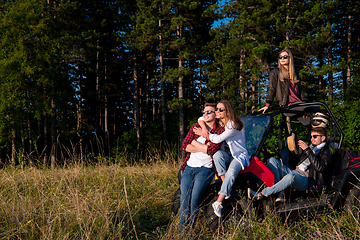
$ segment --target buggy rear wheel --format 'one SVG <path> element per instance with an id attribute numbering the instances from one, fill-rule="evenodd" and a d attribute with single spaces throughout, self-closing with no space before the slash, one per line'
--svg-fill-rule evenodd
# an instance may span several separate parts
<path id="1" fill-rule="evenodd" d="M 347 196 L 345 203 L 345 209 L 352 212 L 354 214 L 359 218 L 360 206 L 360 182 L 357 183 L 357 184 L 352 187 Z"/>

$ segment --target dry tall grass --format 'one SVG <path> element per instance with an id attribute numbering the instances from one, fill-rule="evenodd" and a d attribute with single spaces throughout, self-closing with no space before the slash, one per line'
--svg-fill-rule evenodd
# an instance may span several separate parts
<path id="1" fill-rule="evenodd" d="M 166 226 L 170 219 L 170 206 L 171 196 L 176 188 L 176 182 L 177 166 L 160 163 L 149 166 L 134 166 L 120 167 L 119 165 L 88 167 L 75 166 L 67 169 L 45 170 L 40 170 L 33 168 L 23 170 L 9 168 L 0 170 L 0 237 L 6 239 L 100 239 L 157 238 L 157 227 Z"/>
<path id="2" fill-rule="evenodd" d="M 179 167 L 178 159 L 172 158 L 165 160 L 159 160 L 146 164 L 136 164 L 131 166 L 122 164 L 106 164 L 90 167 L 82 167 L 75 165 L 71 167 L 51 170 L 41 170 L 34 168 L 17 169 L 7 168 L 0 170 L 0 239 L 181 239 L 178 233 L 177 217 L 172 217 L 170 207 L 172 195 L 178 187 L 176 175 Z M 212 233 L 205 225 L 202 213 L 195 227 L 188 237 L 190 239 L 339 239 L 355 239 L 360 237 L 359 215 L 353 215 L 347 212 L 335 213 L 319 215 L 316 220 L 298 221 L 284 223 L 275 215 L 242 224 L 230 219 L 224 228 Z"/>

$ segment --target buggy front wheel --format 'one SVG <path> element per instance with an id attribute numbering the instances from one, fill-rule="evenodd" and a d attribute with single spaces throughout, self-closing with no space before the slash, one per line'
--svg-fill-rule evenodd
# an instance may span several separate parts
<path id="1" fill-rule="evenodd" d="M 252 202 L 248 200 L 242 192 L 243 191 L 233 190 L 229 199 L 225 199 L 222 204 L 223 205 L 222 212 L 222 217 L 220 218 L 215 215 L 212 205 L 212 203 L 216 201 L 218 197 L 217 195 L 211 200 L 210 204 L 207 205 L 206 210 L 206 221 L 207 225 L 210 229 L 215 230 L 227 222 L 235 221 L 238 224 L 241 220 L 240 224 L 245 224 L 246 221 L 253 219 L 252 210 Z"/>
<path id="2" fill-rule="evenodd" d="M 172 198 L 171 207 L 171 211 L 174 217 L 175 216 L 177 215 L 180 208 L 180 200 L 181 192 L 179 187 L 176 192 L 174 194 Z"/>

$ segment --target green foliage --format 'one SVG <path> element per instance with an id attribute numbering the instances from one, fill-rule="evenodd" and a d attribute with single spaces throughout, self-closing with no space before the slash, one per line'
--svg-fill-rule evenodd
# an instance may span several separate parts
<path id="1" fill-rule="evenodd" d="M 187 106 L 191 104 L 191 100 L 187 99 L 188 100 L 184 99 L 180 99 L 174 98 L 172 100 L 168 102 L 169 108 L 169 109 L 174 110 L 178 110 L 180 105 L 182 104 L 183 105 Z"/>
<path id="2" fill-rule="evenodd" d="M 335 115 L 343 130 L 345 135 L 344 144 L 343 148 L 358 149 L 360 148 L 360 99 L 359 94 L 360 88 L 359 86 L 360 80 L 357 76 L 353 81 L 349 88 L 347 89 L 346 94 L 345 101 L 339 104 L 333 104 L 332 107 Z"/>
<path id="3" fill-rule="evenodd" d="M 211 52 L 214 57 L 214 61 L 207 67 L 208 74 L 210 81 L 207 85 L 213 90 L 210 94 L 215 94 L 215 98 L 220 99 L 232 99 L 242 103 L 243 106 L 252 101 L 244 95 L 253 93 L 251 88 L 257 85 L 267 63 L 268 53 L 271 46 L 267 38 L 269 33 L 268 29 L 270 29 L 269 23 L 270 6 L 268 1 L 257 1 L 254 8 L 254 2 L 246 1 L 240 2 L 232 1 L 227 5 L 225 5 L 222 12 L 224 18 L 229 18 L 229 23 L 221 25 L 213 30 L 214 39 L 208 46 Z"/>
<path id="4" fill-rule="evenodd" d="M 124 131 L 121 137 L 117 141 L 112 144 L 111 149 L 111 153 L 110 157 L 116 162 L 119 161 L 113 159 L 122 159 L 118 162 L 125 165 L 137 163 L 141 162 L 146 163 L 157 161 L 169 157 L 168 155 L 173 156 L 177 156 L 179 151 L 178 146 L 179 145 L 177 141 L 178 137 L 178 116 L 176 112 L 172 113 L 168 113 L 166 117 L 170 124 L 167 125 L 170 133 L 172 133 L 167 141 L 164 141 L 162 133 L 162 128 L 161 119 L 157 119 L 149 125 L 141 129 L 141 134 L 145 136 L 140 140 L 142 141 L 137 141 L 136 131 L 134 130 Z M 156 154 L 150 154 L 151 155 L 156 155 L 156 157 L 150 157 L 149 154 L 149 149 L 155 149 L 157 150 Z M 143 162 L 145 158 L 147 161 Z"/>
<path id="5" fill-rule="evenodd" d="M 60 36 L 59 31 L 52 30 L 54 20 L 46 14 L 47 9 L 47 5 L 36 1 L 30 0 L 28 1 L 18 1 L 4 5 L 0 17 L 0 28 L 2 33 L 0 37 L 0 43 L 1 47 L 0 54 L 0 93 L 1 97 L 0 106 L 0 132 L 5 134 L 0 135 L 0 141 L 5 143 L 9 141 L 8 128 L 13 129 L 14 133 L 19 134 L 19 127 L 28 119 L 39 119 L 46 115 L 50 115 L 54 114 L 54 110 L 50 104 L 50 100 L 56 96 L 55 104 L 62 105 L 62 101 L 67 101 L 71 95 L 70 83 L 64 78 L 57 76 L 58 70 L 53 66 L 57 64 L 55 58 L 61 56 L 60 49 L 65 50 L 64 43 L 64 36 Z M 65 8 L 71 4 L 64 4 Z M 46 97 L 43 93 L 47 93 Z M 54 92 L 56 88 L 56 95 Z"/>
<path id="6" fill-rule="evenodd" d="M 91 148 L 91 140 L 104 139 L 104 149 L 112 149 L 119 138 L 116 152 L 131 152 L 134 159 L 139 159 L 148 142 L 164 141 L 164 128 L 161 117 L 166 116 L 167 142 L 179 146 L 179 127 L 190 127 L 197 119 L 199 111 L 196 105 L 202 104 L 205 100 L 214 102 L 224 99 L 230 100 L 240 115 L 248 114 L 263 106 L 268 82 L 268 72 L 277 65 L 277 52 L 286 46 L 294 52 L 296 70 L 300 75 L 309 101 L 323 101 L 331 103 L 346 134 L 345 146 L 359 148 L 357 96 L 359 90 L 356 85 L 359 74 L 359 46 L 357 18 L 359 11 L 356 7 L 359 1 L 323 1 L 247 0 L 226 2 L 183 0 L 149 1 L 145 0 L 133 1 L 61 1 L 54 4 L 36 0 L 21 0 L 17 1 L 0 1 L 0 137 L 1 149 L 0 160 L 6 162 L 6 156 L 11 156 L 21 148 L 28 155 L 37 156 L 40 162 L 43 154 L 50 154 L 50 142 L 60 140 L 67 147 L 82 143 L 85 148 Z M 138 113 L 142 127 L 139 141 L 134 129 L 141 124 L 134 124 L 134 111 Z M 138 94 L 135 99 L 133 86 L 135 75 L 138 85 Z M 56 157 L 63 163 L 67 159 L 58 151 Z M 270 136 L 271 145 L 276 145 L 275 136 Z M 134 108 L 134 100 L 139 101 L 139 109 Z M 92 149 L 95 157 L 102 151 Z M 163 99 L 166 105 L 164 113 L 161 104 Z M 164 63 L 160 69 L 160 55 Z M 179 111 L 180 105 L 184 107 L 184 111 Z M 184 124 L 177 123 L 184 120 Z"/>

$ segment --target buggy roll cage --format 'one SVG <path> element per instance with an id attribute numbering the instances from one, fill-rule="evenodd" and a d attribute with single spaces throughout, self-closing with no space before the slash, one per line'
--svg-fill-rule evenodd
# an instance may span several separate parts
<path id="1" fill-rule="evenodd" d="M 270 116 L 270 120 L 269 124 L 264 133 L 262 138 L 259 143 L 253 155 L 256 157 L 260 157 L 260 153 L 263 147 L 268 135 L 272 128 L 274 120 L 273 120 L 276 115 L 289 113 L 294 114 L 298 116 L 302 116 L 306 113 L 310 113 L 321 112 L 325 114 L 330 118 L 329 122 L 334 134 L 334 139 L 340 137 L 338 144 L 338 149 L 340 149 L 344 138 L 344 134 L 338 122 L 328 106 L 322 102 L 312 102 L 308 103 L 304 102 L 300 102 L 298 103 L 294 103 L 288 106 L 280 106 L 270 107 L 264 115 Z M 262 114 L 262 112 L 255 112 L 247 116 L 254 116 Z M 300 107 L 305 109 L 304 111 L 300 111 L 296 109 L 294 109 Z M 312 108 L 310 107 L 321 107 L 319 108 Z M 325 109 L 321 109 L 322 106 Z"/>

